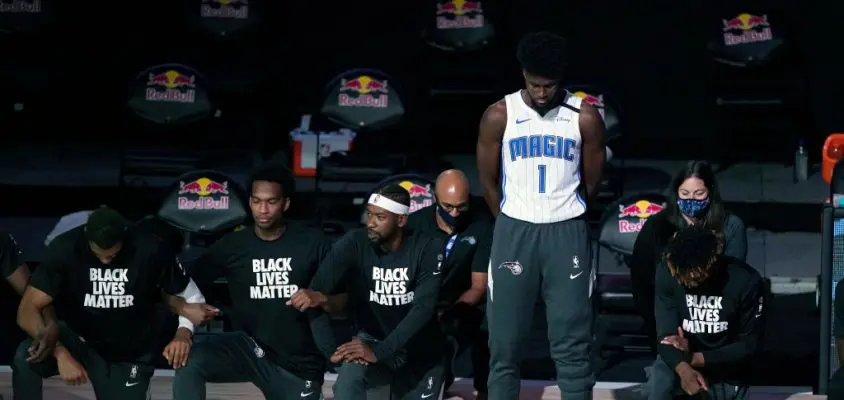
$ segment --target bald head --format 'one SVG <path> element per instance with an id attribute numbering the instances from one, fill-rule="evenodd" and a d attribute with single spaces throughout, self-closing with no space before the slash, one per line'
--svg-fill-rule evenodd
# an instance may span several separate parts
<path id="1" fill-rule="evenodd" d="M 443 172 L 438 176 L 435 187 L 435 192 L 437 200 L 444 205 L 449 205 L 457 207 L 464 205 L 468 202 L 470 193 L 469 182 L 466 176 L 462 171 L 455 169 L 450 169 Z"/>

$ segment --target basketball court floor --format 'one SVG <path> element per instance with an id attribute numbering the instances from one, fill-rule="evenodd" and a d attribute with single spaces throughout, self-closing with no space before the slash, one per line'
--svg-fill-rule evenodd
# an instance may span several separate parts
<path id="1" fill-rule="evenodd" d="M 816 172 L 808 181 L 793 184 L 791 167 L 771 164 L 737 164 L 718 173 L 720 188 L 729 210 L 732 206 L 748 225 L 748 262 L 772 281 L 774 294 L 783 304 L 772 304 L 766 349 L 784 370 L 791 370 L 794 365 L 817 364 L 818 341 L 815 295 L 820 266 L 820 203 L 827 195 L 827 189 Z M 81 148 L 57 149 L 0 148 L 0 185 L 54 187 L 87 187 L 116 188 L 119 184 L 120 152 L 101 148 Z M 614 160 L 615 166 L 624 169 L 624 195 L 664 190 L 670 185 L 670 178 L 685 162 L 627 160 L 622 164 Z M 642 369 L 650 361 L 641 357 L 625 355 L 608 367 L 600 377 L 596 398 L 638 398 L 636 386 L 644 377 Z M 37 260 L 44 247 L 44 239 L 59 216 L 11 215 L 0 215 L 0 227 L 14 233 L 30 257 Z M 777 375 L 754 390 L 754 398 L 809 398 L 798 394 L 810 391 L 811 378 L 801 377 L 796 383 Z M 213 167 L 239 181 L 245 181 L 247 172 L 256 162 L 249 154 L 238 157 L 221 158 L 221 164 Z M 261 398 L 251 385 L 216 385 L 210 398 L 241 399 Z M 44 397 L 53 400 L 93 398 L 89 388 L 70 388 L 52 380 L 46 387 L 50 394 Z M 552 382 L 526 381 L 522 399 L 558 399 Z M 472 180 L 474 194 L 480 195 L 474 156 L 450 157 L 457 168 L 465 170 Z M 626 268 L 611 255 L 601 251 L 599 270 L 600 274 L 627 274 Z M 170 399 L 168 370 L 154 381 L 153 399 Z M 371 189 L 367 184 L 327 183 L 321 186 L 323 191 L 367 191 Z M 165 188 L 173 182 L 172 178 L 147 177 L 142 180 L 144 186 Z M 47 199 L 27 199 L 27 193 L 10 193 L 49 208 L 50 203 L 63 204 L 62 197 Z M 10 373 L 0 371 L 0 392 L 8 399 Z M 470 382 L 458 383 L 456 392 L 469 399 Z M 300 180 L 298 191 L 313 190 L 313 180 Z M 772 389 L 766 385 L 791 385 L 795 387 Z"/>

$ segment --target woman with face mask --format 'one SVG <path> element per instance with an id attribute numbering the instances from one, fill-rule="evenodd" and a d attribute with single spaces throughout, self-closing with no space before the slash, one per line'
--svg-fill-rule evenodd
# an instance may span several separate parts
<path id="1" fill-rule="evenodd" d="M 715 175 L 710 165 L 702 161 L 691 161 L 675 176 L 670 187 L 669 198 L 665 210 L 649 218 L 643 226 L 637 237 L 632 255 L 628 261 L 631 272 L 634 299 L 639 313 L 644 319 L 647 327 L 649 343 L 655 353 L 657 347 L 654 314 L 654 280 L 657 268 L 664 268 L 663 255 L 665 247 L 672 236 L 678 231 L 693 225 L 702 225 L 723 234 L 725 242 L 723 254 L 745 261 L 747 252 L 747 236 L 744 224 L 740 218 L 726 211 L 715 180 Z"/>

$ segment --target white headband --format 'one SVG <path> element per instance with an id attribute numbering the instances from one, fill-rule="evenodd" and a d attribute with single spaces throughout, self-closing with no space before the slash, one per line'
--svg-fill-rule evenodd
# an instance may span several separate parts
<path id="1" fill-rule="evenodd" d="M 379 194 L 372 194 L 369 199 L 368 203 L 377 206 L 393 213 L 403 215 L 407 215 L 409 211 L 409 207 L 401 204 Z"/>

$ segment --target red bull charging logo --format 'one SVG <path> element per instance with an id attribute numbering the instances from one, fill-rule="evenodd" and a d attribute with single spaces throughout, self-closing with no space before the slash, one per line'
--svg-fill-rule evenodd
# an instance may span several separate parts
<path id="1" fill-rule="evenodd" d="M 207 178 L 203 177 L 194 181 L 188 182 L 180 182 L 178 202 L 178 210 L 228 210 L 230 200 L 227 181 L 220 183 Z"/>
<path id="2" fill-rule="evenodd" d="M 757 42 L 772 41 L 773 37 L 767 15 L 763 15 L 759 16 L 746 13 L 742 13 L 734 18 L 722 20 L 723 24 L 723 37 L 725 46 L 732 46 Z"/>
<path id="3" fill-rule="evenodd" d="M 647 219 L 647 218 L 664 210 L 665 205 L 658 204 L 645 200 L 640 200 L 628 206 L 619 205 L 619 232 L 624 233 L 630 233 L 639 232 Z M 631 219 L 638 218 L 638 221 L 632 222 Z"/>
<path id="4" fill-rule="evenodd" d="M 206 18 L 245 19 L 249 18 L 249 11 L 248 0 L 203 0 L 200 9 L 200 13 L 201 17 Z"/>
<path id="5" fill-rule="evenodd" d="M 450 0 L 445 2 L 437 4 L 437 20 L 436 18 L 437 29 L 465 29 L 480 28 L 484 27 L 484 16 L 480 1 L 458 0 Z"/>
<path id="6" fill-rule="evenodd" d="M 14 0 L 10 1 L 0 1 L 0 13 L 39 13 L 42 11 L 42 7 L 41 0 L 33 0 L 29 1 L 23 0 Z"/>
<path id="7" fill-rule="evenodd" d="M 153 102 L 195 103 L 195 77 L 186 75 L 174 70 L 169 70 L 160 74 L 154 74 L 150 73 L 145 94 L 145 100 Z"/>
<path id="8" fill-rule="evenodd" d="M 338 97 L 338 104 L 342 107 L 361 107 L 384 108 L 388 107 L 388 94 L 387 81 L 378 80 L 366 75 L 364 75 L 351 79 L 342 79 Z"/>
<path id="9" fill-rule="evenodd" d="M 410 195 L 411 203 L 409 212 L 412 213 L 420 209 L 433 205 L 434 199 L 430 185 L 424 185 L 426 186 L 419 185 L 410 181 L 403 181 L 398 184 L 406 190 L 407 190 Z"/>
<path id="10" fill-rule="evenodd" d="M 601 95 L 595 96 L 582 91 L 576 91 L 573 95 L 582 99 L 582 101 L 593 106 L 598 107 L 604 107 L 603 100 Z"/>

